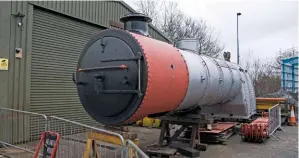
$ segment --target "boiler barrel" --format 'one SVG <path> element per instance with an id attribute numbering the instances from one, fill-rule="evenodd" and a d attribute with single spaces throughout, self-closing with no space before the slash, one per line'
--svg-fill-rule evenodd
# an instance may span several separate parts
<path id="1" fill-rule="evenodd" d="M 78 68 L 76 74 L 76 84 L 80 100 L 84 108 L 90 116 L 100 123 L 107 124 L 117 124 L 133 122 L 149 115 L 162 115 L 168 112 L 173 111 L 189 110 L 198 106 L 202 107 L 228 103 L 236 97 L 240 91 L 242 85 L 240 67 L 235 64 L 223 61 L 206 56 L 196 54 L 192 52 L 178 49 L 164 42 L 127 31 L 110 29 L 101 32 L 89 41 L 82 52 L 78 64 Z"/>
<path id="2" fill-rule="evenodd" d="M 188 90 L 185 97 L 183 101 L 178 108 L 182 110 L 187 109 L 193 108 L 197 106 L 207 106 L 215 104 L 224 104 L 234 99 L 240 91 L 242 85 L 240 71 L 240 67 L 236 64 L 220 60 L 203 55 L 199 55 L 190 51 L 180 50 L 180 52 L 183 56 L 186 62 L 188 70 L 189 77 Z"/>
<path id="3" fill-rule="evenodd" d="M 188 87 L 188 71 L 185 62 L 178 49 L 166 43 L 148 37 L 122 30 L 109 29 L 101 32 L 88 42 L 81 54 L 78 64 L 78 69 L 76 75 L 76 81 L 79 97 L 84 108 L 91 117 L 104 124 L 115 124 L 126 123 L 136 121 L 148 115 L 172 111 L 177 108 L 184 98 Z"/>

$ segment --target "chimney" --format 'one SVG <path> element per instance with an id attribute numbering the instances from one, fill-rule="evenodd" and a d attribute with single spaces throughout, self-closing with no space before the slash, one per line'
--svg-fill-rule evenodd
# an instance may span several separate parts
<path id="1" fill-rule="evenodd" d="M 152 19 L 144 14 L 138 13 L 130 13 L 132 14 L 128 14 L 121 18 L 120 21 L 124 23 L 124 29 L 129 31 L 132 32 L 140 34 L 145 36 L 149 36 L 148 31 L 148 25 L 152 20 Z"/>

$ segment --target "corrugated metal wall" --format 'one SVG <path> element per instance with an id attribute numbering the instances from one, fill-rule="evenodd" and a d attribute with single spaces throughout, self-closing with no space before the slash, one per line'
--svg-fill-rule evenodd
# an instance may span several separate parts
<path id="1" fill-rule="evenodd" d="M 0 7 L 0 43 L 0 58 L 5 58 L 9 59 L 8 71 L 0 71 L 0 88 L 1 86 L 0 95 L 0 107 L 7 107 L 25 110 L 24 101 L 26 104 L 26 97 L 24 93 L 27 81 L 26 75 L 27 65 L 26 63 L 28 58 L 27 59 L 25 55 L 22 59 L 15 58 L 15 48 L 22 48 L 24 52 L 27 48 L 27 31 L 26 33 L 28 23 L 26 15 L 23 19 L 22 27 L 16 24 L 20 22 L 22 18 L 15 16 L 18 12 L 23 13 L 28 13 L 28 6 L 26 2 L 1 2 Z"/>
<path id="2" fill-rule="evenodd" d="M 0 2 L 0 23 L 1 21 L 0 28 L 0 58 L 4 58 L 9 59 L 9 70 L 0 70 L 0 88 L 1 86 L 0 93 L 0 107 L 9 107 L 10 103 L 8 94 L 11 94 L 12 89 L 9 89 L 9 76 L 12 76 L 13 71 L 10 71 L 12 66 L 13 66 L 14 62 L 13 60 L 10 60 L 10 56 L 14 54 L 9 53 L 11 48 L 10 45 L 10 40 L 9 40 L 11 28 L 11 17 L 6 15 L 11 13 L 11 2 Z"/>
<path id="3" fill-rule="evenodd" d="M 72 16 L 83 20 L 97 24 L 99 24 L 103 25 L 107 27 L 109 26 L 109 20 L 119 21 L 119 18 L 126 14 L 130 13 L 131 11 L 125 7 L 124 7 L 117 1 L 64 1 L 66 2 L 60 1 L 32 1 L 33 4 L 47 8 L 57 12 Z"/>
<path id="4" fill-rule="evenodd" d="M 30 56 L 27 55 L 27 51 L 30 50 L 30 40 L 26 40 L 31 38 L 30 33 L 30 16 L 32 9 L 27 2 L 8 1 L 6 2 L 0 2 L 0 58 L 5 58 L 9 60 L 8 70 L 0 70 L 0 107 L 6 107 L 16 109 L 24 110 L 28 110 L 29 100 L 29 78 L 30 64 Z M 24 122 L 22 121 L 27 119 L 20 114 L 17 119 L 5 119 L 5 121 L 1 120 L 2 125 L 4 125 L 6 133 L 0 133 L 1 140 L 15 142 L 15 141 L 28 138 L 28 135 L 23 132 L 28 129 L 28 125 L 25 120 Z M 23 51 L 23 56 L 21 59 L 15 57 L 15 48 L 21 48 Z M 18 16 L 18 13 L 26 15 L 23 17 Z M 18 25 L 19 22 L 23 25 Z M 12 113 L 5 113 L 10 115 Z"/>
<path id="5" fill-rule="evenodd" d="M 86 43 L 95 35 L 104 28 L 100 27 L 48 11 L 40 9 L 34 9 L 33 18 L 32 50 L 31 79 L 30 111 L 63 117 L 75 121 L 86 123 L 90 123 L 92 120 L 86 113 L 80 103 L 77 93 L 76 87 L 72 81 L 71 77 L 73 72 L 76 70 L 77 62 L 81 52 Z"/>
<path id="6" fill-rule="evenodd" d="M 109 22 L 111 20 L 119 22 L 119 19 L 126 14 L 134 12 L 133 11 L 133 10 L 123 2 L 119 1 L 65 1 L 67 2 L 59 1 L 32 1 L 31 3 L 48 9 L 74 17 L 93 23 L 102 25 L 106 27 L 110 27 Z M 149 28 L 149 34 L 154 38 L 162 41 L 169 42 L 171 42 L 151 25 Z"/>

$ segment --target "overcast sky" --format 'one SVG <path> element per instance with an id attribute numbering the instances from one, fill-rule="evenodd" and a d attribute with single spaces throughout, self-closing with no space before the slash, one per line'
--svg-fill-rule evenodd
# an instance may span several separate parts
<path id="1" fill-rule="evenodd" d="M 207 21 L 209 25 L 215 29 L 220 41 L 225 47 L 225 51 L 232 51 L 232 61 L 236 61 L 236 51 L 237 53 L 236 44 L 236 13 L 241 12 L 242 14 L 239 18 L 239 30 L 240 52 L 241 58 L 248 54 L 251 50 L 252 57 L 265 59 L 273 58 L 276 54 L 277 51 L 293 47 L 298 47 L 298 4 L 297 0 L 171 0 L 176 1 L 179 5 L 179 8 L 186 14 L 191 16 L 196 19 L 203 19 Z M 129 5 L 136 9 L 134 0 L 125 0 Z"/>

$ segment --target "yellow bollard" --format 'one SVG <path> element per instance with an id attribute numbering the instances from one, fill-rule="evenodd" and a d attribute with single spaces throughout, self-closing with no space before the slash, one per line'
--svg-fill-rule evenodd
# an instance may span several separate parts
<path id="1" fill-rule="evenodd" d="M 138 126 L 142 126 L 143 124 L 143 120 L 140 120 L 136 122 L 137 127 Z"/>
<path id="2" fill-rule="evenodd" d="M 156 128 L 160 127 L 161 121 L 160 119 L 155 119 L 154 118 L 153 127 L 157 127 Z"/>
<path id="3" fill-rule="evenodd" d="M 145 117 L 143 120 L 143 126 L 146 127 L 152 127 L 153 125 L 153 119 L 148 117 Z"/>

